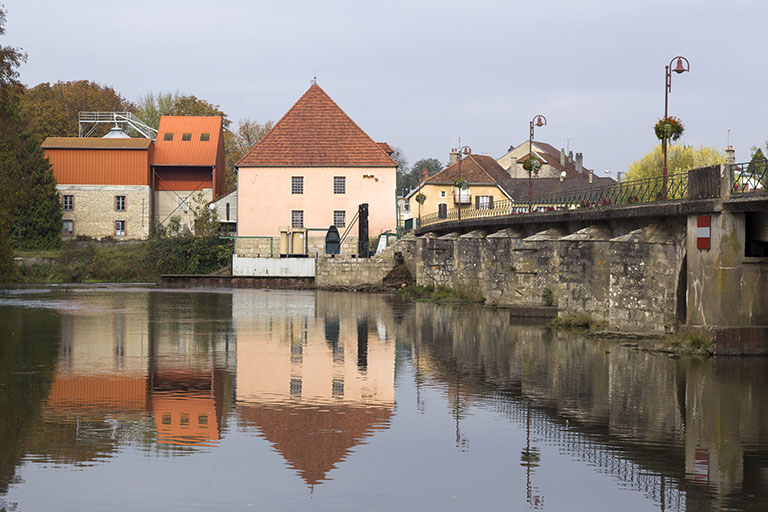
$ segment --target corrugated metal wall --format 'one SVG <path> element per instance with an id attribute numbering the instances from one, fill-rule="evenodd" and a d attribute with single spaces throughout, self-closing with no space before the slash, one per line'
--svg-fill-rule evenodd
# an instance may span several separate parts
<path id="1" fill-rule="evenodd" d="M 155 190 L 165 191 L 169 190 L 182 191 L 190 191 L 205 188 L 212 188 L 213 182 L 213 169 L 210 167 L 163 167 L 154 167 L 155 175 Z"/>
<path id="2" fill-rule="evenodd" d="M 63 150 L 49 149 L 44 151 L 54 170 L 54 176 L 59 184 L 125 185 L 150 185 L 149 150 L 89 150 L 67 149 Z"/>

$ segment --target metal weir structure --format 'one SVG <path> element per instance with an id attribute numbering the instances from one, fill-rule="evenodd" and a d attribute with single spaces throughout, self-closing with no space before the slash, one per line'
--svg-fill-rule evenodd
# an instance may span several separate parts
<path id="1" fill-rule="evenodd" d="M 135 130 L 146 138 L 155 139 L 157 135 L 158 131 L 142 121 L 130 112 L 78 112 L 78 129 L 79 137 L 90 137 L 99 125 L 108 123 L 123 129 L 127 126 Z"/>

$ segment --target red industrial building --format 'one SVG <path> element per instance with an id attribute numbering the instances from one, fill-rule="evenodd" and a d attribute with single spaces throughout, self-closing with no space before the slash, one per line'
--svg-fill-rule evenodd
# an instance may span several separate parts
<path id="1" fill-rule="evenodd" d="M 172 217 L 178 217 L 183 229 L 193 230 L 191 210 L 199 199 L 206 203 L 217 199 L 224 194 L 225 152 L 221 117 L 186 116 L 162 116 L 156 140 L 145 138 L 128 138 L 121 130 L 114 130 L 104 138 L 74 138 L 48 137 L 42 147 L 52 167 L 62 199 L 63 215 L 63 233 L 65 237 L 86 236 L 97 238 L 147 238 L 152 224 L 165 225 Z"/>

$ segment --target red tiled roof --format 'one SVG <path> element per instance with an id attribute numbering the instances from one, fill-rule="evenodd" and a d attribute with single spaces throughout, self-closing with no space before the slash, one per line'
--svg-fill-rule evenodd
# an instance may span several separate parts
<path id="1" fill-rule="evenodd" d="M 460 161 L 449 166 L 427 179 L 425 183 L 430 184 L 452 184 L 460 177 L 467 181 L 470 185 L 489 184 L 493 185 L 502 183 L 504 179 L 509 178 L 509 174 L 491 157 L 484 155 L 475 155 L 471 154 Z"/>
<path id="2" fill-rule="evenodd" d="M 389 155 L 391 156 L 394 151 L 394 150 L 388 143 L 384 142 L 377 142 L 377 145 L 384 151 Z"/>
<path id="3" fill-rule="evenodd" d="M 253 147 L 250 152 L 237 163 L 237 167 L 393 167 L 398 164 L 375 142 L 317 85 L 313 84 L 262 140 Z"/>
<path id="4" fill-rule="evenodd" d="M 201 166 L 212 167 L 216 164 L 219 139 L 222 135 L 222 118 L 217 116 L 161 116 L 152 165 L 189 166 Z M 165 133 L 173 133 L 173 140 L 165 140 Z M 209 133 L 207 141 L 201 141 L 201 134 Z M 182 136 L 186 133 L 191 134 L 190 140 L 185 141 Z"/>

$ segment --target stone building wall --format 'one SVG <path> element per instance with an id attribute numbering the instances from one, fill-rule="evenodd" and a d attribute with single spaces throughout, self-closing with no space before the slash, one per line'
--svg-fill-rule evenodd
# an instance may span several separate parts
<path id="1" fill-rule="evenodd" d="M 74 224 L 74 236 L 86 236 L 98 239 L 115 236 L 115 221 L 122 220 L 126 222 L 125 239 L 143 239 L 148 237 L 150 227 L 151 195 L 149 186 L 131 185 L 56 185 L 61 196 L 72 195 L 74 199 L 73 209 L 63 211 L 63 220 L 72 220 Z M 115 211 L 115 196 L 125 196 L 126 200 L 125 211 Z"/>

